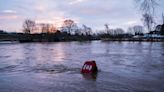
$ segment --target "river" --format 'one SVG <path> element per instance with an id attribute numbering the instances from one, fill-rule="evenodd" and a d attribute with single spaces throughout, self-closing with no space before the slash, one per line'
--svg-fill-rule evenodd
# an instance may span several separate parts
<path id="1" fill-rule="evenodd" d="M 119 42 L 97 41 L 92 41 L 90 42 L 63 42 L 41 43 L 6 43 L 8 44 L 2 43 L 0 45 L 0 92 L 164 92 L 164 42 Z M 86 74 L 84 75 L 80 73 L 80 69 L 86 60 L 95 60 L 98 66 L 99 73 L 94 75 Z"/>

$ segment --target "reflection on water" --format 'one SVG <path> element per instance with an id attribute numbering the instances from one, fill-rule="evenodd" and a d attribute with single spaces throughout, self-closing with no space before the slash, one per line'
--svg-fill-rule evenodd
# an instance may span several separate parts
<path id="1" fill-rule="evenodd" d="M 52 44 L 45 43 L 43 44 L 25 44 L 24 43 L 23 48 L 19 48 L 22 50 L 21 55 L 25 55 L 23 57 L 26 59 L 27 63 L 31 64 L 35 63 L 40 64 L 56 62 L 62 62 L 65 57 L 65 54 L 63 50 L 63 46 L 62 43 L 59 43 L 53 46 L 52 45 Z M 40 62 L 37 62 L 38 60 Z M 36 62 L 34 62 L 35 60 Z"/>
<path id="2" fill-rule="evenodd" d="M 90 74 L 81 74 L 84 76 L 82 77 L 88 80 L 96 80 L 97 79 L 98 73 L 92 73 Z"/>
<path id="3" fill-rule="evenodd" d="M 59 44 L 55 47 L 56 49 L 54 51 L 53 55 L 56 57 L 56 61 L 63 61 L 64 58 L 66 58 L 63 45 L 65 45 L 61 43 Z"/>
<path id="4" fill-rule="evenodd" d="M 162 92 L 164 89 L 164 43 L 154 42 L 156 43 L 142 42 L 117 42 L 95 41 L 89 42 L 65 42 L 43 43 L 29 43 L 21 44 L 17 43 L 13 44 L 0 44 L 0 92 L 55 92 L 89 92 Z M 99 70 L 98 74 L 81 74 L 80 69 L 86 60 L 96 60 Z"/>

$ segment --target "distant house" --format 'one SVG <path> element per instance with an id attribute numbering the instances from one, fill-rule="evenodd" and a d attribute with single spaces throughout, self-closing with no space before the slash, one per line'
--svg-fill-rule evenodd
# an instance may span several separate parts
<path id="1" fill-rule="evenodd" d="M 161 33 L 162 25 L 157 25 L 154 31 L 150 31 L 150 32 L 146 34 L 145 33 L 143 37 L 146 38 L 152 38 L 161 39 L 162 38 L 163 40 L 164 36 L 161 35 Z"/>
<path id="2" fill-rule="evenodd" d="M 155 29 L 155 31 L 159 31 L 160 33 L 162 26 L 163 25 L 157 25 Z"/>
<path id="3" fill-rule="evenodd" d="M 161 27 L 160 34 L 164 36 L 164 23 Z"/>
<path id="4" fill-rule="evenodd" d="M 163 40 L 164 36 L 160 35 L 160 31 L 155 31 L 157 30 L 153 31 L 152 31 L 146 34 L 145 33 L 143 37 L 146 38 L 152 38 L 161 39 L 162 38 Z"/>
<path id="5" fill-rule="evenodd" d="M 155 31 L 158 31 L 160 33 L 157 33 L 164 36 L 164 24 L 161 25 L 157 25 Z"/>

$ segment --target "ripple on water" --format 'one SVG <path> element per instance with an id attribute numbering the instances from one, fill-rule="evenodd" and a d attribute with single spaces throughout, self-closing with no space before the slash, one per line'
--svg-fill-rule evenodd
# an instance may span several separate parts
<path id="1" fill-rule="evenodd" d="M 7 56 L 0 56 L 1 59 L 6 58 L 12 57 L 9 55 L 5 55 Z"/>
<path id="2" fill-rule="evenodd" d="M 34 72 L 44 72 L 53 73 L 57 73 L 70 72 L 79 72 L 80 70 L 80 68 L 74 68 L 68 67 L 64 65 L 38 65 L 33 67 L 32 67 Z"/>
<path id="3" fill-rule="evenodd" d="M 29 66 L 14 65 L 9 65 L 11 66 L 8 66 L 0 68 L 0 72 L 28 72 L 43 73 L 62 73 L 66 72 L 75 73 L 80 73 L 80 68 L 66 67 L 68 66 L 62 65 L 43 65 Z"/>
<path id="4" fill-rule="evenodd" d="M 0 68 L 0 72 L 10 72 L 15 71 L 15 67 L 16 69 L 17 65 L 9 65 L 11 66 L 7 66 Z"/>

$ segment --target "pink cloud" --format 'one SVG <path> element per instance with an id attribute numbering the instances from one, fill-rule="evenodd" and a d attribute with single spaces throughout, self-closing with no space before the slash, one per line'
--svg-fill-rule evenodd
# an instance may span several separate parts
<path id="1" fill-rule="evenodd" d="M 20 17 L 16 15 L 0 15 L 0 20 L 7 20 L 5 19 L 9 20 L 18 19 Z"/>
<path id="2" fill-rule="evenodd" d="M 34 7 L 35 10 L 39 12 L 45 12 L 46 11 L 46 7 L 42 5 L 37 5 L 39 6 Z"/>
<path id="3" fill-rule="evenodd" d="M 23 17 L 17 14 L 17 11 L 12 10 L 8 9 L 10 10 L 2 10 L 0 13 L 0 20 L 14 20 L 23 18 Z"/>

